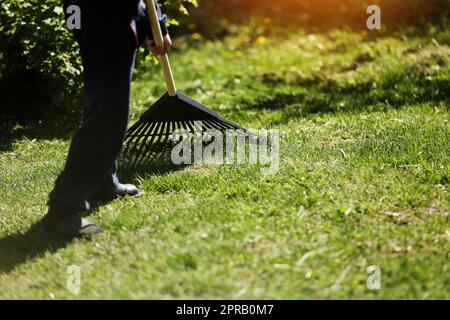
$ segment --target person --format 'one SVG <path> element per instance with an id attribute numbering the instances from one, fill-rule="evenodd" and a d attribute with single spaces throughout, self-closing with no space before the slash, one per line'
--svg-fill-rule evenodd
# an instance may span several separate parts
<path id="1" fill-rule="evenodd" d="M 164 37 L 164 48 L 158 48 L 152 38 L 150 25 L 146 15 L 146 8 L 143 0 L 121 0 L 112 2 L 104 0 L 64 0 L 65 13 L 69 6 L 76 5 L 81 9 L 81 28 L 73 32 L 80 49 L 82 59 L 86 109 L 80 126 L 73 136 L 64 168 L 57 179 L 48 201 L 48 212 L 42 220 L 45 230 L 72 236 L 93 235 L 103 231 L 98 225 L 82 217 L 85 212 L 89 211 L 93 201 L 102 200 L 111 200 L 118 197 L 142 195 L 143 191 L 133 185 L 120 183 L 116 173 L 117 168 L 116 161 L 124 141 L 129 119 L 130 85 L 133 70 L 136 48 L 147 39 L 150 52 L 156 55 L 163 55 L 170 50 L 172 43 L 166 27 L 167 17 L 161 13 L 160 6 L 155 2 L 161 27 Z"/>

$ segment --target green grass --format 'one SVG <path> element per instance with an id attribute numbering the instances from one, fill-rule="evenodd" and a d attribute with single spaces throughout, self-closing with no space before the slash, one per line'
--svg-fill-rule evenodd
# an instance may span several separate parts
<path id="1" fill-rule="evenodd" d="M 281 158 L 279 174 L 263 176 L 259 167 L 250 165 L 196 165 L 179 171 L 151 173 L 136 178 L 147 194 L 142 198 L 118 200 L 96 209 L 91 218 L 106 229 L 106 233 L 92 239 L 79 239 L 69 242 L 49 237 L 33 226 L 45 213 L 47 195 L 64 163 L 70 135 L 62 124 L 15 129 L 11 139 L 2 142 L 0 159 L 0 298 L 157 298 L 279 299 L 326 298 L 388 299 L 399 298 L 449 299 L 450 277 L 450 126 L 449 122 L 450 60 L 449 33 L 442 32 L 429 36 L 384 36 L 375 38 L 353 32 L 336 31 L 323 34 L 291 33 L 283 40 L 274 37 L 254 43 L 238 37 L 187 45 L 182 39 L 172 57 L 175 75 L 182 91 L 219 111 L 223 115 L 247 127 L 282 130 Z M 150 67 L 133 85 L 133 121 L 165 90 L 159 73 Z M 81 292 L 76 296 L 66 289 L 67 269 L 71 264 L 81 266 Z M 367 266 L 376 265 L 381 269 L 381 291 L 367 289 Z"/>

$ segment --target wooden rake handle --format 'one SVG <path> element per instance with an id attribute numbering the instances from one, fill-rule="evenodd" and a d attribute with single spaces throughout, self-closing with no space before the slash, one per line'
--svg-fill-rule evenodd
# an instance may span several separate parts
<path id="1" fill-rule="evenodd" d="M 164 41 L 159 21 L 155 4 L 153 0 L 146 0 L 147 11 L 150 22 L 153 35 L 157 47 L 164 48 Z M 177 94 L 177 90 L 170 64 L 168 55 L 166 54 L 159 57 L 163 72 L 164 78 L 169 95 L 173 97 Z"/>

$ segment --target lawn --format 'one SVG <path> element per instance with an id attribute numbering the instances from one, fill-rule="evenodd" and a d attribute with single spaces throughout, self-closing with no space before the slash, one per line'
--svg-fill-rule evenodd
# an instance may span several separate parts
<path id="1" fill-rule="evenodd" d="M 148 172 L 134 178 L 147 193 L 143 198 L 117 200 L 93 210 L 91 218 L 105 228 L 106 233 L 91 239 L 67 240 L 46 235 L 35 225 L 45 213 L 47 195 L 63 165 L 73 127 L 72 117 L 57 115 L 58 121 L 49 120 L 30 127 L 16 126 L 12 135 L 0 142 L 0 298 L 72 299 L 77 298 L 197 299 L 277 299 L 332 298 L 381 299 L 414 298 L 433 299 L 450 298 L 450 113 L 450 32 L 433 28 L 420 34 L 411 31 L 375 36 L 368 32 L 334 31 L 312 34 L 294 30 L 282 38 L 229 36 L 221 41 L 180 39 L 172 56 L 174 73 L 183 92 L 212 107 L 226 117 L 248 128 L 278 129 L 281 133 L 279 173 L 271 175 L 262 175 L 260 166 L 200 164 L 173 171 Z M 133 84 L 132 122 L 165 91 L 160 73 L 149 67 Z M 79 265 L 81 272 L 81 289 L 78 295 L 67 289 L 68 266 Z M 377 266 L 381 273 L 381 288 L 373 291 L 367 287 L 368 266 Z"/>

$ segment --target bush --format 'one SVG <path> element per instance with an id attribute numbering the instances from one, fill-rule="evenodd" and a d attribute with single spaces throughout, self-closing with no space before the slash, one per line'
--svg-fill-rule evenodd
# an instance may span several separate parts
<path id="1" fill-rule="evenodd" d="M 6 117 L 23 121 L 36 118 L 47 112 L 69 112 L 80 108 L 81 76 L 81 61 L 77 45 L 70 32 L 66 30 L 62 0 L 2 0 L 0 7 L 0 116 L 3 123 Z M 165 2 L 170 9 L 182 9 L 180 0 L 169 0 Z M 196 4 L 196 0 L 187 1 Z"/>
<path id="2" fill-rule="evenodd" d="M 3 0 L 0 9 L 0 68 L 0 114 L 14 115 L 18 118 L 34 117 L 42 111 L 54 107 L 59 108 L 63 105 L 67 105 L 68 97 L 77 98 L 80 87 L 80 60 L 77 47 L 70 34 L 65 27 L 63 9 L 59 0 L 48 0 L 44 1 L 34 0 L 27 1 L 15 0 Z"/>

